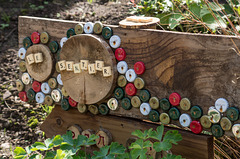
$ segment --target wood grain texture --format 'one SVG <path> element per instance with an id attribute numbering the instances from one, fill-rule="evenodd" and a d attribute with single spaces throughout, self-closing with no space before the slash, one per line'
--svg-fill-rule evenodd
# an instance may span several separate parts
<path id="1" fill-rule="evenodd" d="M 144 130 L 151 128 L 155 129 L 158 125 L 137 120 L 129 119 L 113 116 L 107 116 L 97 115 L 95 116 L 91 114 L 81 114 L 75 109 L 71 109 L 67 111 L 62 110 L 60 106 L 56 106 L 52 112 L 41 126 L 41 129 L 46 132 L 47 137 L 51 137 L 57 134 L 65 134 L 68 127 L 73 126 L 71 125 L 77 124 L 84 130 L 91 129 L 96 132 L 101 129 L 105 129 L 109 131 L 112 135 L 112 140 L 116 141 L 125 146 L 127 141 L 131 137 L 131 132 L 137 129 Z M 173 146 L 172 153 L 181 155 L 188 159 L 213 159 L 213 139 L 211 136 L 203 135 L 196 135 L 190 132 L 183 131 L 182 129 L 178 132 L 182 134 L 183 140 L 179 142 L 179 144 Z M 168 130 L 173 130 L 176 128 L 171 128 L 165 127 L 165 132 Z M 90 147 L 94 150 L 96 150 L 96 146 Z"/>
<path id="2" fill-rule="evenodd" d="M 192 105 L 198 105 L 202 107 L 204 114 L 207 114 L 208 108 L 214 105 L 216 99 L 221 97 L 226 98 L 229 102 L 230 106 L 235 106 L 240 108 L 240 80 L 240 64 L 239 66 L 240 57 L 236 51 L 240 44 L 239 38 L 230 36 L 195 34 L 174 32 L 148 29 L 144 30 L 138 30 L 124 29 L 120 27 L 108 25 L 113 29 L 113 33 L 121 37 L 121 47 L 124 48 L 127 54 L 126 60 L 129 68 L 133 68 L 133 65 L 138 61 L 144 61 L 146 68 L 145 74 L 139 76 L 145 80 L 145 88 L 148 89 L 152 96 L 156 96 L 160 99 L 169 97 L 172 92 L 177 92 L 183 97 L 188 97 L 191 101 Z M 66 31 L 70 28 L 72 28 L 79 22 L 50 19 L 31 17 L 19 17 L 19 46 L 22 46 L 22 42 L 23 38 L 30 35 L 35 31 L 41 32 L 46 31 L 50 34 L 51 40 L 55 40 L 59 42 L 61 38 L 66 36 Z M 109 112 L 114 115 L 143 119 L 147 119 L 147 117 L 141 115 L 138 109 L 133 108 L 127 112 L 121 108 L 117 111 Z M 232 134 L 229 130 L 226 134 L 232 136 Z M 181 113 L 189 113 L 189 111 L 181 111 Z M 178 125 L 180 122 L 172 122 Z M 160 113 L 164 111 L 159 109 Z M 138 90 L 137 95 L 140 94 Z M 240 123 L 239 121 L 234 123 Z"/>
<path id="3" fill-rule="evenodd" d="M 125 19 L 119 22 L 119 26 L 123 28 L 132 29 L 156 29 L 157 22 L 158 23 L 160 22 L 159 18 L 156 18 L 152 17 L 152 21 L 150 22 L 144 23 L 136 22 L 128 21 Z"/>

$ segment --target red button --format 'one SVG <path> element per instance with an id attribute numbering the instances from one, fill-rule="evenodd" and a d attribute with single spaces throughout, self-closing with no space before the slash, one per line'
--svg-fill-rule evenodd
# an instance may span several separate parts
<path id="1" fill-rule="evenodd" d="M 75 107 L 76 107 L 78 103 L 75 101 L 70 97 L 69 96 L 68 101 L 70 105 L 70 106 Z"/>
<path id="2" fill-rule="evenodd" d="M 41 83 L 37 81 L 34 81 L 32 84 L 32 89 L 36 92 L 40 92 L 41 90 Z"/>
<path id="3" fill-rule="evenodd" d="M 145 71 L 145 64 L 143 62 L 139 61 L 140 62 L 136 62 L 134 65 L 134 70 L 136 74 L 140 75 L 144 73 Z"/>
<path id="4" fill-rule="evenodd" d="M 29 101 L 28 100 L 27 95 L 28 94 L 24 91 L 20 92 L 19 91 L 19 95 L 18 93 L 20 100 L 21 100 L 25 102 Z"/>
<path id="5" fill-rule="evenodd" d="M 193 133 L 197 134 L 201 133 L 203 129 L 202 126 L 199 121 L 192 121 L 190 125 L 190 128 Z"/>
<path id="6" fill-rule="evenodd" d="M 33 32 L 31 36 L 31 39 L 34 44 L 38 44 L 40 41 L 40 33 L 36 32 Z"/>
<path id="7" fill-rule="evenodd" d="M 124 49 L 122 48 L 117 48 L 115 51 L 115 56 L 118 61 L 123 61 L 126 57 L 126 53 Z"/>
<path id="8" fill-rule="evenodd" d="M 178 106 L 181 100 L 181 96 L 177 93 L 175 91 L 174 93 L 170 94 L 169 99 L 170 103 L 174 106 Z"/>
<path id="9" fill-rule="evenodd" d="M 134 85 L 133 83 L 128 83 L 125 88 L 125 92 L 130 96 L 134 96 L 136 94 L 137 90 Z"/>

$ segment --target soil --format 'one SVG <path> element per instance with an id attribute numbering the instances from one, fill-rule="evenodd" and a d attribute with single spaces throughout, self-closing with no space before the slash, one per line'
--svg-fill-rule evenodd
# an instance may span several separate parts
<path id="1" fill-rule="evenodd" d="M 18 16 L 23 15 L 59 19 L 80 21 L 82 22 L 93 21 L 91 22 L 100 21 L 105 24 L 118 25 L 119 21 L 130 15 L 129 9 L 133 6 L 130 2 L 122 0 L 123 1 L 113 2 L 102 0 L 91 3 L 85 1 L 69 0 L 57 0 L 45 1 L 41 0 L 37 1 L 31 0 L 23 1 L 25 0 L 0 0 L 0 76 L 0 158 L 12 158 L 13 151 L 16 146 L 26 147 L 32 144 L 36 141 L 43 141 L 44 137 L 44 134 L 39 127 L 46 116 L 46 112 L 44 112 L 40 105 L 31 105 L 20 101 L 17 90 L 15 86 L 15 81 L 19 78 L 18 75 L 19 71 L 17 54 L 18 50 Z M 34 118 L 37 123 L 33 124 Z"/>

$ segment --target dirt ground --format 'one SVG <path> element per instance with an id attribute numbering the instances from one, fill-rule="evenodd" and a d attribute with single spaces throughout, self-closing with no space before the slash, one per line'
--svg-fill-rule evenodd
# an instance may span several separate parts
<path id="1" fill-rule="evenodd" d="M 55 0 L 47 1 L 41 0 L 37 1 L 29 0 L 0 0 L 0 158 L 12 158 L 12 154 L 15 147 L 18 146 L 24 147 L 32 144 L 36 141 L 42 141 L 44 138 L 44 133 L 38 128 L 43 121 L 46 114 L 39 105 L 31 105 L 21 102 L 17 96 L 18 93 L 15 87 L 15 82 L 18 77 L 19 70 L 17 53 L 18 49 L 18 16 L 22 15 L 42 17 L 60 19 L 80 21 L 84 22 L 91 21 L 93 22 L 100 21 L 105 24 L 110 24 L 117 25 L 119 21 L 130 15 L 129 9 L 133 6 L 129 1 L 122 1 L 114 2 L 103 0 L 91 3 L 77 0 Z"/>

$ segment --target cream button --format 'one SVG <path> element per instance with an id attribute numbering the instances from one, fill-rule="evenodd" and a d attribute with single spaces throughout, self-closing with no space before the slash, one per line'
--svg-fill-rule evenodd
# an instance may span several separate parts
<path id="1" fill-rule="evenodd" d="M 221 117 L 220 112 L 218 110 L 214 109 L 209 109 L 208 112 L 208 116 L 210 116 L 210 121 L 213 123 L 218 123 L 220 121 Z"/>
<path id="2" fill-rule="evenodd" d="M 87 34 L 92 34 L 93 32 L 93 25 L 95 25 L 91 22 L 87 22 L 84 26 L 84 32 Z"/>
<path id="3" fill-rule="evenodd" d="M 118 107 L 118 103 L 117 99 L 113 98 L 112 98 L 108 100 L 107 104 L 110 110 L 116 110 Z"/>
<path id="4" fill-rule="evenodd" d="M 220 98 L 216 100 L 215 105 L 216 109 L 220 112 L 222 113 L 226 111 L 229 106 L 229 104 L 227 100 L 223 98 Z"/>
<path id="5" fill-rule="evenodd" d="M 148 115 L 150 113 L 151 109 L 150 105 L 147 103 L 142 103 L 140 106 L 140 112 L 144 115 Z"/>
<path id="6" fill-rule="evenodd" d="M 58 74 L 57 79 L 58 84 L 63 85 L 63 83 L 61 79 L 61 74 Z"/>
<path id="7" fill-rule="evenodd" d="M 240 138 L 240 124 L 234 124 L 232 128 L 232 131 L 235 137 Z"/>
<path id="8" fill-rule="evenodd" d="M 60 41 L 60 44 L 61 48 L 62 48 L 64 44 L 68 39 L 67 37 L 63 37 Z"/>
<path id="9" fill-rule="evenodd" d="M 41 87 L 41 91 L 45 94 L 49 94 L 51 91 L 51 89 L 48 83 L 47 82 L 43 82 L 45 83 L 42 83 Z"/>
<path id="10" fill-rule="evenodd" d="M 181 123 L 181 126 L 185 127 L 189 127 L 191 122 L 192 122 L 191 117 L 187 114 L 182 114 L 179 119 L 180 125 Z"/>
<path id="11" fill-rule="evenodd" d="M 18 52 L 18 56 L 19 58 L 24 60 L 25 59 L 26 49 L 22 47 L 23 48 L 20 48 Z"/>
<path id="12" fill-rule="evenodd" d="M 137 76 L 134 70 L 133 69 L 129 69 L 126 73 L 126 75 L 125 75 L 128 82 L 133 82 L 135 80 Z"/>
<path id="13" fill-rule="evenodd" d="M 110 38 L 109 43 L 112 48 L 118 48 L 121 44 L 121 40 L 119 36 L 118 35 L 114 35 Z"/>
<path id="14" fill-rule="evenodd" d="M 30 84 L 32 80 L 29 74 L 27 73 L 23 73 L 22 76 L 22 82 L 26 85 Z"/>
<path id="15" fill-rule="evenodd" d="M 119 63 L 118 61 L 117 67 L 117 71 L 121 74 L 125 74 L 128 69 L 128 66 L 126 62 L 124 61 L 120 61 Z"/>
<path id="16" fill-rule="evenodd" d="M 54 89 L 51 93 L 51 95 L 52 99 L 56 102 L 60 102 L 60 101 L 62 97 L 60 90 L 56 89 Z"/>
<path id="17" fill-rule="evenodd" d="M 36 102 L 42 104 L 44 102 L 45 96 L 42 92 L 38 92 L 35 96 L 35 98 Z"/>

